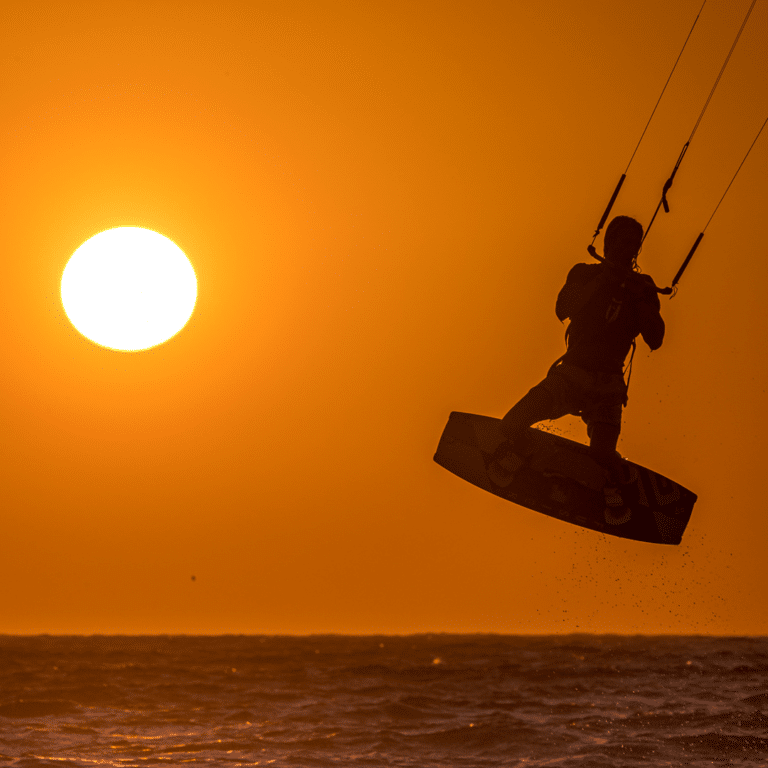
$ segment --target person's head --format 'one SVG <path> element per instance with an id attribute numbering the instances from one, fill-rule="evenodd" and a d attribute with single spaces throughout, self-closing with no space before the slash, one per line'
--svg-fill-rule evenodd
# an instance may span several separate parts
<path id="1" fill-rule="evenodd" d="M 615 216 L 607 227 L 604 238 L 604 255 L 607 260 L 620 265 L 631 267 L 638 255 L 642 245 L 644 231 L 642 225 L 633 218 L 626 216 Z"/>

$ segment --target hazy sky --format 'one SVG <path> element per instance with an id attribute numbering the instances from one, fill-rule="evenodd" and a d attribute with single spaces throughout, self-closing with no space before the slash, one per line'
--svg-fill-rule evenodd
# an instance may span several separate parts
<path id="1" fill-rule="evenodd" d="M 625 455 L 690 487 L 700 498 L 680 547 L 644 545 L 584 530 L 507 503 L 456 478 L 431 461 L 442 428 L 452 409 L 501 416 L 563 352 L 563 328 L 554 315 L 554 300 L 572 264 L 586 260 L 593 229 L 626 165 L 699 8 L 701 0 L 504 2 L 157 2 L 5 3 L 0 29 L 2 193 L 0 336 L 3 342 L 0 585 L 0 633 L 244 633 L 571 632 L 768 634 L 768 510 L 764 492 L 766 407 L 768 135 L 762 136 L 712 223 L 674 299 L 661 299 L 668 337 L 657 353 L 639 345 L 619 450 Z M 154 228 L 182 247 L 198 272 L 199 300 L 191 321 L 175 339 L 148 352 L 119 354 L 89 342 L 69 324 L 58 297 L 61 273 L 72 252 L 93 234 L 120 225 Z M 721 196 L 768 112 L 768 2 L 760 0 L 670 191 L 671 213 L 656 220 L 639 262 L 661 285 L 667 285 Z M 709 0 L 613 210 L 647 222 L 744 17 L 750 1 Z M 579 420 L 556 423 L 570 437 L 587 440 Z"/>

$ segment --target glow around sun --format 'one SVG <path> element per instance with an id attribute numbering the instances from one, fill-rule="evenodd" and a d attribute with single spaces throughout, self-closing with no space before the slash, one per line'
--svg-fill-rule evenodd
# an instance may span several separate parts
<path id="1" fill-rule="evenodd" d="M 99 233 L 82 244 L 69 259 L 61 278 L 61 297 L 66 315 L 79 332 L 100 346 L 123 351 L 137 351 L 151 348 L 171 338 L 183 328 L 193 312 L 197 296 L 197 281 L 193 267 L 182 250 L 168 238 L 151 230 L 135 227 L 119 227 Z"/>

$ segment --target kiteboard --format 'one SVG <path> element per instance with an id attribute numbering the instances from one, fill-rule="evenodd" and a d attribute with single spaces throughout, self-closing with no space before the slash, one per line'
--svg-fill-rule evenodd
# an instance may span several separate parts
<path id="1" fill-rule="evenodd" d="M 620 487 L 623 507 L 607 506 L 604 492 L 607 476 L 605 470 L 591 458 L 588 446 L 535 428 L 528 429 L 532 452 L 520 468 L 511 473 L 495 456 L 500 445 L 504 442 L 499 419 L 453 411 L 443 432 L 434 457 L 435 462 L 459 477 L 506 500 L 569 523 L 623 538 L 658 544 L 679 545 L 698 495 L 660 474 L 622 458 L 625 484 Z"/>

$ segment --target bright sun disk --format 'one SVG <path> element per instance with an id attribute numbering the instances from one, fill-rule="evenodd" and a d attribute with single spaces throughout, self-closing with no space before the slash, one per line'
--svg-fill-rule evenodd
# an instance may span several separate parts
<path id="1" fill-rule="evenodd" d="M 61 297 L 66 315 L 79 332 L 99 345 L 120 351 L 138 351 L 158 345 L 171 338 L 185 326 L 194 308 L 197 295 L 197 281 L 193 267 L 182 250 L 168 238 L 151 230 L 135 227 L 119 227 L 102 232 L 90 238 L 75 251 L 65 267 L 61 281 Z"/>

